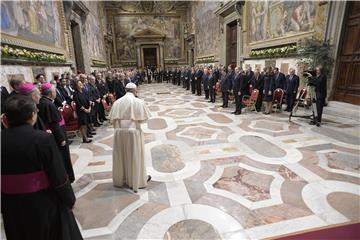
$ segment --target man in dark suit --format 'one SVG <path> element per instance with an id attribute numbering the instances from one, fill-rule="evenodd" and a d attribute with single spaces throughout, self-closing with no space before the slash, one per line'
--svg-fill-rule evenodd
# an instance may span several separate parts
<path id="1" fill-rule="evenodd" d="M 315 86 L 316 102 L 317 118 L 313 120 L 315 121 L 310 122 L 310 124 L 314 124 L 319 127 L 321 123 L 322 117 L 323 109 L 327 95 L 327 78 L 325 74 L 324 75 L 323 70 L 321 66 L 317 66 L 316 69 Z"/>
<path id="2" fill-rule="evenodd" d="M 251 80 L 250 81 L 251 84 L 254 89 L 258 89 L 259 91 L 259 93 L 256 104 L 255 105 L 256 111 L 259 112 L 261 111 L 263 97 L 264 83 L 264 76 L 261 74 L 259 69 L 256 69 L 254 74 Z"/>
<path id="3" fill-rule="evenodd" d="M 224 77 L 221 82 L 221 88 L 223 101 L 223 105 L 220 107 L 226 108 L 228 107 L 229 93 L 231 91 L 232 87 L 232 83 L 234 76 L 234 71 L 231 65 L 229 65 L 228 68 L 228 72 Z"/>
<path id="4" fill-rule="evenodd" d="M 251 83 L 250 82 L 254 75 L 254 72 L 253 72 L 251 67 L 249 65 L 246 69 L 245 76 L 246 79 L 245 79 L 247 83 Z M 244 95 L 247 94 L 247 95 L 251 94 L 249 92 L 245 92 Z"/>
<path id="5" fill-rule="evenodd" d="M 238 115 L 239 113 L 238 114 L 239 108 L 241 113 L 241 100 L 239 95 L 238 94 L 240 90 L 240 85 L 243 80 L 243 76 L 242 71 L 240 67 L 236 67 L 234 76 L 232 80 L 232 89 L 235 100 L 236 107 L 234 112 L 231 113 L 234 114 Z"/>
<path id="6" fill-rule="evenodd" d="M 274 72 L 274 81 L 275 89 L 280 88 L 284 90 L 285 90 L 285 81 L 286 83 L 285 75 L 282 73 L 278 71 L 280 70 L 276 67 L 273 72 Z"/>
<path id="7" fill-rule="evenodd" d="M 197 93 L 198 96 L 201 96 L 201 84 L 202 80 L 203 72 L 201 68 L 201 67 L 197 69 L 195 75 L 195 81 Z"/>
<path id="8" fill-rule="evenodd" d="M 64 78 L 62 78 L 59 83 L 58 85 L 57 83 L 57 92 L 59 92 L 62 96 L 63 97 L 65 98 L 66 103 L 70 105 L 72 100 L 72 97 L 65 88 L 67 84 L 67 80 Z"/>
<path id="9" fill-rule="evenodd" d="M 190 80 L 191 90 L 192 94 L 195 94 L 196 88 L 196 82 L 195 77 L 196 71 L 194 67 L 192 67 L 191 70 L 190 76 Z"/>
<path id="10" fill-rule="evenodd" d="M 289 75 L 286 76 L 286 82 L 285 86 L 286 96 L 287 107 L 285 111 L 291 112 L 293 108 L 294 102 L 295 101 L 299 85 L 299 78 L 296 74 L 295 76 L 295 70 L 291 68 L 289 70 Z"/>
<path id="11" fill-rule="evenodd" d="M 202 77 L 203 87 L 205 94 L 205 99 L 209 99 L 209 70 L 210 69 L 206 68 L 204 69 L 204 73 Z"/>
<path id="12" fill-rule="evenodd" d="M 217 82 L 216 77 L 213 71 L 213 69 L 210 69 L 209 72 L 209 88 L 210 100 L 209 102 L 215 103 L 216 95 L 215 91 L 216 83 Z"/>
<path id="13" fill-rule="evenodd" d="M 191 71 L 189 67 L 188 66 L 185 70 L 185 82 L 186 90 L 190 90 L 190 83 Z"/>

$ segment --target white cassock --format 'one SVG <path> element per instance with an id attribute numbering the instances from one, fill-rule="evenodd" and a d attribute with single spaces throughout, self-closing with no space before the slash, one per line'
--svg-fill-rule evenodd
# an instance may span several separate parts
<path id="1" fill-rule="evenodd" d="M 136 98 L 134 94 L 128 91 L 122 98 L 116 100 L 110 111 L 110 120 L 114 126 L 113 158 L 113 181 L 114 185 L 120 187 L 126 184 L 136 192 L 139 188 L 145 188 L 147 184 L 147 176 L 144 158 L 144 143 L 143 134 L 141 130 L 140 124 L 146 121 L 150 117 L 150 113 L 143 100 Z"/>

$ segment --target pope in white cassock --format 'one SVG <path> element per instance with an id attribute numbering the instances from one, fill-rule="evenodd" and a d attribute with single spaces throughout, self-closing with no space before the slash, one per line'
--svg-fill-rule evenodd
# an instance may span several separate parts
<path id="1" fill-rule="evenodd" d="M 147 176 L 144 158 L 144 144 L 143 135 L 140 124 L 145 122 L 150 117 L 150 113 L 143 100 L 137 98 L 137 86 L 133 83 L 128 83 L 125 88 L 127 93 L 121 98 L 115 101 L 110 112 L 110 120 L 114 127 L 113 161 L 113 181 L 114 185 L 120 187 L 125 184 L 137 192 L 139 188 L 143 188 L 146 187 L 148 181 L 150 181 L 151 177 Z"/>

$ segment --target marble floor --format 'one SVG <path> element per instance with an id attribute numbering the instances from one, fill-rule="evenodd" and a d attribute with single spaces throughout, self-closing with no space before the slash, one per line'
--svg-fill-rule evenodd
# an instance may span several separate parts
<path id="1" fill-rule="evenodd" d="M 152 175 L 152 180 L 147 188 L 140 191 L 136 194 L 125 188 L 115 188 L 112 184 L 112 171 L 113 128 L 108 125 L 102 126 L 91 144 L 81 144 L 76 141 L 70 146 L 77 181 L 72 185 L 78 197 L 74 212 L 85 239 L 215 239 L 255 239 L 272 238 L 296 232 L 351 222 L 358 222 L 360 218 L 360 180 L 359 143 L 360 139 L 359 122 L 325 116 L 324 125 L 319 128 L 308 125 L 307 120 L 298 118 L 289 123 L 287 113 L 275 113 L 271 115 L 244 111 L 242 115 L 237 116 L 230 114 L 234 108 L 222 109 L 219 98 L 215 104 L 206 102 L 203 97 L 192 95 L 181 87 L 165 84 L 142 85 L 139 90 L 140 97 L 145 100 L 152 114 L 152 118 L 142 126 L 145 136 L 145 158 L 148 173 Z"/>

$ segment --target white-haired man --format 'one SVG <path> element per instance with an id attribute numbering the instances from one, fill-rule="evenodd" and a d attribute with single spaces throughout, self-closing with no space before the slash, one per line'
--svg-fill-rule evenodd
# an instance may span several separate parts
<path id="1" fill-rule="evenodd" d="M 121 98 L 115 101 L 110 113 L 110 120 L 113 124 L 115 130 L 114 134 L 113 155 L 113 179 L 114 185 L 120 187 L 125 184 L 136 192 L 141 188 L 146 187 L 148 181 L 150 181 L 151 177 L 147 176 L 144 158 L 144 144 L 143 135 L 140 124 L 145 122 L 150 117 L 150 113 L 143 100 L 137 98 L 137 86 L 133 83 L 128 83 L 125 88 L 127 93 Z"/>

